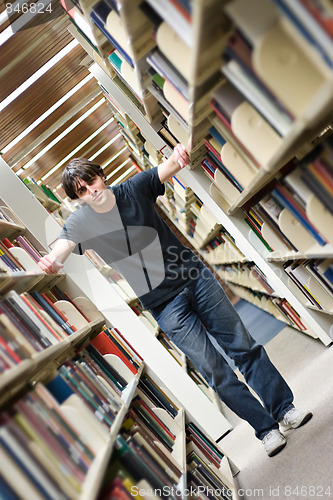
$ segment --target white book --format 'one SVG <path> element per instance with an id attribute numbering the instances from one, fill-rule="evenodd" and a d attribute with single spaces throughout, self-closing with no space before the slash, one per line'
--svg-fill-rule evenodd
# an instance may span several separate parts
<path id="1" fill-rule="evenodd" d="M 269 122 L 281 136 L 286 136 L 290 131 L 292 124 L 292 120 L 290 116 L 285 113 L 282 113 L 281 109 L 268 96 L 257 84 L 236 60 L 232 60 L 221 68 L 224 74 L 229 80 L 253 105 Z"/>

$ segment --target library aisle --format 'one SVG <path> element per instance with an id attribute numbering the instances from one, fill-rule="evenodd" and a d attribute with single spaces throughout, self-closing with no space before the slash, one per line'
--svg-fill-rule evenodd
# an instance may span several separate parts
<path id="1" fill-rule="evenodd" d="M 333 3 L 326 0 L 43 0 L 5 0 L 0 9 L 0 500 L 130 500 L 137 495 L 139 500 L 226 500 L 326 498 L 333 496 L 332 370 L 333 364 Z M 67 197 L 61 182 L 63 168 L 72 159 L 81 157 L 102 166 L 106 184 L 116 193 L 119 185 L 140 174 L 157 181 L 156 194 L 163 191 L 156 175 L 165 180 L 165 195 L 156 198 L 157 212 L 181 234 L 181 242 L 205 262 L 220 281 L 253 337 L 266 348 L 270 357 L 295 394 L 295 406 L 313 411 L 313 418 L 301 429 L 287 431 L 288 443 L 284 451 L 270 459 L 250 426 L 222 404 L 221 397 L 242 412 L 234 391 L 228 400 L 227 387 L 217 394 L 182 351 L 167 337 L 168 324 L 157 323 L 125 279 L 138 255 L 148 289 L 154 290 L 149 269 L 158 267 L 148 251 L 154 246 L 141 241 L 136 254 L 125 227 L 128 255 L 116 263 L 80 238 L 80 256 L 73 251 L 56 277 L 42 272 L 37 263 L 53 249 L 61 229 L 80 203 Z M 182 290 L 192 277 L 187 251 L 180 250 L 178 271 L 189 270 L 182 281 L 166 284 L 173 289 L 146 305 L 153 308 Z M 189 165 L 167 161 L 180 142 L 188 149 Z M 219 367 L 209 357 L 210 384 L 217 386 Z M 174 166 L 164 178 L 153 169 L 164 161 Z M 173 265 L 169 238 L 165 261 L 168 273 Z M 201 339 L 192 342 L 196 360 L 201 354 Z M 212 296 L 205 312 L 216 309 L 217 295 Z M 262 385 L 271 388 L 274 382 L 264 375 Z M 140 225 L 139 216 L 126 227 Z M 129 211 L 129 202 L 116 220 Z M 88 239 L 94 247 L 97 232 Z M 199 318 L 208 328 L 213 321 Z M 150 230 L 158 223 L 147 221 Z M 143 492 L 133 496 L 133 487 Z"/>
<path id="2" fill-rule="evenodd" d="M 271 359 L 294 390 L 296 406 L 307 408 L 313 412 L 313 419 L 300 429 L 286 431 L 288 442 L 286 448 L 279 454 L 268 461 L 261 443 L 253 438 L 252 428 L 245 422 L 241 421 L 224 407 L 225 414 L 235 427 L 220 443 L 227 454 L 241 468 L 236 478 L 237 486 L 242 494 L 244 489 L 244 500 L 250 500 L 254 498 L 277 498 L 283 500 L 287 498 L 293 499 L 302 498 L 330 498 L 333 493 L 333 478 L 332 474 L 333 452 L 332 411 L 333 387 L 331 383 L 326 383 L 333 378 L 333 347 L 326 348 L 316 339 L 303 336 L 287 326 L 265 346 Z"/>

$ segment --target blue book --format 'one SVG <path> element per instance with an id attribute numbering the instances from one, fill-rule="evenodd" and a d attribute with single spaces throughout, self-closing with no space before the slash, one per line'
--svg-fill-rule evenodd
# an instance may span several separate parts
<path id="1" fill-rule="evenodd" d="M 224 138 L 213 125 L 209 130 L 209 132 L 211 135 L 221 146 L 222 147 L 226 144 L 226 140 Z"/>
<path id="2" fill-rule="evenodd" d="M 107 5 L 103 0 L 96 4 L 95 4 L 90 14 L 90 16 L 95 25 L 100 29 L 105 36 L 120 53 L 129 64 L 134 68 L 134 64 L 131 58 L 128 54 L 123 48 L 112 36 L 112 35 L 106 27 L 105 23 L 108 15 L 112 10 L 109 5 Z"/>
<path id="3" fill-rule="evenodd" d="M 303 210 L 298 205 L 292 197 L 292 195 L 290 195 L 284 190 L 282 186 L 277 185 L 272 192 L 273 197 L 284 207 L 288 209 L 292 214 L 303 226 L 316 240 L 322 246 L 326 245 L 327 241 L 321 236 L 317 230 L 311 223 L 306 216 Z"/>
<path id="4" fill-rule="evenodd" d="M 330 54 L 325 44 L 321 43 L 318 39 L 315 34 L 311 33 L 311 32 L 296 14 L 291 9 L 283 0 L 274 0 L 286 16 L 288 17 L 301 33 L 309 42 L 321 55 L 327 65 L 332 68 L 333 66 L 333 61 L 328 54 Z M 297 1 L 293 0 L 297 9 Z M 298 8 L 303 9 L 302 4 Z"/>
<path id="5" fill-rule="evenodd" d="M 30 294 L 36 301 L 56 322 L 68 335 L 71 335 L 75 330 L 71 327 L 69 323 L 63 319 L 49 303 L 37 292 L 31 292 Z"/>

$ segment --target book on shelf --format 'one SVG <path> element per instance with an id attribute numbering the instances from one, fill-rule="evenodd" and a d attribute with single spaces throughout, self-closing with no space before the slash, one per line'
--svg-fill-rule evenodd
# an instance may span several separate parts
<path id="1" fill-rule="evenodd" d="M 94 50 L 99 54 L 98 45 L 103 43 L 102 32 L 99 37 L 97 32 L 97 37 L 93 30 L 88 21 L 85 17 L 81 8 L 79 2 L 74 2 L 71 0 L 61 0 L 61 4 L 63 8 L 69 16 L 71 21 L 78 30 L 79 32 Z"/>
<path id="2" fill-rule="evenodd" d="M 211 105 L 221 122 L 229 131 L 237 144 L 252 161 L 259 167 L 269 162 L 281 145 L 282 139 L 268 123 L 248 101 L 247 102 L 237 89 L 226 80 L 220 87 L 213 92 L 213 98 L 211 101 Z"/>
<path id="3" fill-rule="evenodd" d="M 151 66 L 160 76 L 169 81 L 186 100 L 190 99 L 189 98 L 189 93 L 187 81 L 185 79 L 172 65 L 172 64 L 164 55 L 161 51 L 157 49 L 147 56 L 147 61 Z"/>
<path id="4" fill-rule="evenodd" d="M 101 0 L 93 6 L 90 15 L 92 21 L 101 31 L 104 35 L 119 52 L 129 65 L 134 68 L 133 54 L 129 45 L 118 15 L 114 10 L 112 10 L 106 1 Z"/>
<path id="5" fill-rule="evenodd" d="M 37 384 L 34 389 L 21 398 L 11 409 L 1 414 L 0 446 L 5 449 L 11 461 L 11 475 L 4 478 L 23 499 L 22 484 L 31 489 L 26 489 L 25 494 L 32 489 L 36 492 L 34 498 L 76 498 L 80 494 L 83 482 L 94 458 L 94 454 L 80 437 L 75 428 L 75 424 L 65 417 L 59 404 L 42 384 Z M 15 483 L 11 480 L 15 478 Z"/>
<path id="6" fill-rule="evenodd" d="M 113 367 L 104 357 L 94 346 L 90 344 L 90 345 L 86 347 L 86 350 L 89 354 L 92 360 L 93 360 L 98 364 L 99 368 L 111 381 L 113 386 L 118 394 L 121 395 L 122 391 L 127 385 L 126 381 Z"/>
<path id="7" fill-rule="evenodd" d="M 316 259 L 307 261 L 305 265 L 308 271 L 315 277 L 317 281 L 319 281 L 321 285 L 328 293 L 333 294 L 333 259 L 327 258 L 329 259 Z"/>
<path id="8" fill-rule="evenodd" d="M 131 66 L 117 50 L 114 50 L 109 54 L 108 58 L 112 65 L 114 69 L 120 78 L 130 89 L 136 96 L 143 103 L 143 96 L 142 98 L 143 91 L 142 87 L 134 68 Z"/>
<path id="9" fill-rule="evenodd" d="M 40 252 L 36 247 L 26 236 L 22 236 L 20 235 L 15 238 L 12 244 L 6 237 L 3 241 L 3 244 L 9 249 L 14 247 L 15 246 L 21 247 L 23 249 L 28 253 L 35 262 L 39 262 L 39 261 L 42 256 Z"/>
<path id="10" fill-rule="evenodd" d="M 208 165 L 213 164 L 215 168 L 214 173 L 217 167 L 221 172 L 234 187 L 240 192 L 242 192 L 244 188 L 243 179 L 238 179 L 233 175 L 228 167 L 223 161 L 221 157 L 221 153 L 219 151 L 219 143 L 212 137 L 208 136 L 205 141 L 205 143 L 207 150 L 206 159 L 208 159 Z"/>
<path id="11" fill-rule="evenodd" d="M 171 400 L 152 379 L 152 378 L 145 374 L 140 378 L 139 384 L 139 388 L 141 388 L 155 404 L 157 407 L 161 407 L 167 411 L 172 417 L 176 416 L 179 410 L 179 409 Z"/>
<path id="12" fill-rule="evenodd" d="M 333 67 L 333 38 L 332 31 L 333 19 L 331 6 L 322 1 L 297 0 L 293 1 L 287 0 L 274 0 L 277 5 L 286 16 L 303 36 L 319 53 L 327 65 L 331 68 Z"/>
<path id="13" fill-rule="evenodd" d="M 139 425 L 133 425 L 131 429 L 126 434 L 127 441 L 130 441 L 133 445 L 133 449 L 139 452 L 141 451 L 151 457 L 153 461 L 157 463 L 160 468 L 167 474 L 169 480 L 178 485 L 178 483 L 182 473 L 178 465 L 173 458 L 171 453 L 162 446 L 158 441 L 154 441 L 151 436 L 144 431 Z"/>
<path id="14" fill-rule="evenodd" d="M 257 110 L 271 125 L 277 132 L 280 136 L 286 136 L 290 130 L 293 122 L 293 118 L 276 97 L 260 79 L 253 68 L 252 57 L 253 45 L 245 38 L 241 32 L 235 30 L 230 36 L 225 50 L 224 57 L 226 61 L 222 68 L 222 72 L 228 79 L 238 90 Z"/>
<path id="15" fill-rule="evenodd" d="M 326 78 L 324 73 L 310 55 L 306 44 L 300 45 L 290 33 L 289 27 L 284 16 L 281 16 L 273 2 L 265 2 L 260 16 L 256 16 L 256 10 L 245 1 L 229 2 L 226 7 L 226 11 L 246 39 L 253 46 L 252 55 L 252 62 L 255 73 L 269 90 L 289 113 L 296 118 L 302 117 L 308 108 L 314 97 L 324 84 Z M 282 51 L 289 54 L 289 64 L 280 58 Z M 302 92 L 298 91 L 302 87 Z"/>
<path id="16" fill-rule="evenodd" d="M 164 21 L 160 25 L 156 35 L 157 43 L 161 51 L 171 60 L 173 60 L 175 54 L 177 54 L 177 68 L 180 67 L 180 72 L 186 72 L 185 68 L 189 67 L 188 61 L 185 56 L 190 54 L 190 48 L 192 44 L 193 36 L 193 29 L 191 20 L 188 11 L 186 15 L 183 15 L 184 11 L 181 12 L 177 7 L 173 1 L 157 0 L 158 1 L 149 0 L 149 3 Z M 170 21 L 172 18 L 172 27 Z M 178 54 L 181 50 L 181 55 Z"/>
<path id="17" fill-rule="evenodd" d="M 7 208 L 9 207 L 1 206 L 0 207 L 0 220 L 13 224 L 17 223 L 16 222 L 11 211 Z"/>
<path id="18" fill-rule="evenodd" d="M 132 372 L 134 374 L 136 374 L 140 365 L 134 357 L 129 352 L 126 345 L 115 337 L 112 333 L 112 329 L 106 329 L 100 333 L 90 342 L 102 355 L 109 354 L 113 354 L 119 357 L 124 363 Z"/>
<path id="19" fill-rule="evenodd" d="M 131 409 L 139 419 L 147 423 L 152 429 L 152 430 L 167 447 L 171 449 L 173 445 L 175 440 L 175 436 L 165 424 L 161 420 L 150 408 L 138 395 L 133 400 L 131 405 Z"/>
<path id="20" fill-rule="evenodd" d="M 142 449 L 140 451 L 136 448 L 131 440 L 127 442 L 125 438 L 120 433 L 116 438 L 114 448 L 113 461 L 107 472 L 107 476 L 111 476 L 112 480 L 120 471 L 124 477 L 128 477 L 136 483 L 144 478 L 148 482 L 152 489 L 161 489 L 162 492 L 164 486 L 170 487 L 170 491 L 174 483 L 168 477 L 167 475 L 147 453 L 144 453 Z M 171 498 L 178 498 L 173 495 L 170 495 Z"/>
<path id="21" fill-rule="evenodd" d="M 300 223 L 313 238 L 322 246 L 327 245 L 327 240 L 322 236 L 314 225 L 309 219 L 307 215 L 303 204 L 300 198 L 296 199 L 295 195 L 296 191 L 295 190 L 291 191 L 291 185 L 287 185 L 284 181 L 284 183 L 277 183 L 275 187 L 272 192 L 272 195 L 279 204 L 290 212 Z"/>
<path id="22" fill-rule="evenodd" d="M 22 337 L 23 341 L 30 345 L 35 352 L 39 352 L 41 351 L 50 345 L 48 341 L 44 341 L 41 337 L 37 328 L 27 322 L 25 316 L 20 315 L 7 304 L 2 300 L 0 302 L 0 312 L 1 322 L 8 331 L 13 335 L 18 338 Z"/>
<path id="23" fill-rule="evenodd" d="M 0 259 L 1 261 L 0 265 L 2 266 L 3 270 L 11 271 L 13 272 L 25 270 L 25 269 L 22 265 L 15 257 L 10 251 L 8 248 L 8 243 L 3 240 L 1 241 L 0 242 Z"/>
<path id="24" fill-rule="evenodd" d="M 224 455 L 219 448 L 204 435 L 193 422 L 186 425 L 186 439 L 187 445 L 192 442 L 200 450 L 202 454 L 218 468 L 219 468 Z"/>
<path id="25" fill-rule="evenodd" d="M 51 299 L 48 293 L 32 291 L 31 295 L 34 299 L 51 317 L 69 336 L 76 331 L 75 326 L 71 325 L 66 317 Z"/>
<path id="26" fill-rule="evenodd" d="M 296 285 L 309 301 L 312 304 L 319 308 L 317 309 L 322 309 L 322 306 L 309 287 L 309 274 L 304 266 L 304 260 L 302 261 L 287 261 L 283 266 L 285 271 Z"/>
<path id="27" fill-rule="evenodd" d="M 35 339 L 45 348 L 55 344 L 62 338 L 64 338 L 64 333 L 60 338 L 58 333 L 48 326 L 46 321 L 41 317 L 36 309 L 31 306 L 25 298 L 14 291 L 10 291 L 1 301 L 1 306 L 6 312 L 8 311 L 11 318 L 15 318 L 17 324 L 24 324 L 26 329 L 31 332 Z"/>
<path id="28" fill-rule="evenodd" d="M 320 144 L 309 154 L 301 161 L 301 177 L 303 181 L 325 206 L 329 210 L 332 215 L 333 213 L 333 140 L 330 135 L 322 144 Z"/>
<path id="29" fill-rule="evenodd" d="M 158 73 L 153 70 L 149 70 L 152 77 L 152 90 L 155 90 L 155 94 L 156 98 L 160 101 L 161 105 L 166 108 L 167 112 L 171 112 L 176 118 L 179 121 L 187 127 L 187 125 L 189 118 L 189 105 L 188 100 L 184 98 L 178 90 L 173 85 L 170 81 L 166 79 Z"/>

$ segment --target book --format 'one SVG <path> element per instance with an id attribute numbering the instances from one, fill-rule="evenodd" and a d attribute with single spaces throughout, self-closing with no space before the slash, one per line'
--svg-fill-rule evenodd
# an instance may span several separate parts
<path id="1" fill-rule="evenodd" d="M 327 244 L 326 239 L 322 236 L 320 234 L 313 224 L 309 220 L 306 214 L 304 209 L 297 201 L 288 190 L 285 185 L 277 184 L 272 192 L 273 197 L 283 206 L 290 211 L 290 212 L 302 225 L 316 240 L 322 247 Z"/>
<path id="2" fill-rule="evenodd" d="M 93 360 L 97 362 L 102 371 L 109 377 L 118 391 L 119 395 L 121 395 L 121 391 L 126 387 L 127 383 L 111 365 L 104 359 L 102 354 L 92 345 L 89 345 L 85 348 Z"/>
<path id="3" fill-rule="evenodd" d="M 58 309 L 56 307 L 45 293 L 41 293 L 32 291 L 31 295 L 35 300 L 59 325 L 68 335 L 70 335 L 77 330 L 74 326 L 70 325 L 67 319 L 62 312 Z"/>
<path id="4" fill-rule="evenodd" d="M 172 65 L 170 62 L 164 55 L 161 51 L 157 49 L 153 52 L 147 57 L 147 62 L 166 80 L 170 81 L 174 87 L 178 90 L 183 97 L 187 100 L 189 99 L 189 94 L 187 81 L 185 79 Z"/>
<path id="5" fill-rule="evenodd" d="M 140 480 L 143 478 L 147 479 L 153 488 L 159 488 L 163 489 L 163 486 L 165 486 L 165 482 L 158 476 L 157 476 L 155 471 L 150 464 L 150 466 L 145 463 L 139 455 L 134 450 L 125 440 L 119 433 L 115 441 L 115 452 L 114 459 L 124 465 L 131 473 L 131 474 L 136 481 Z M 169 495 L 173 498 L 173 495 Z"/>
<path id="6" fill-rule="evenodd" d="M 327 11 L 328 17 L 327 21 L 324 21 L 324 3 L 322 2 L 320 7 L 315 5 L 317 2 L 310 2 L 307 0 L 297 0 L 293 1 L 287 0 L 274 0 L 283 12 L 292 22 L 309 43 L 318 51 L 325 62 L 329 67 L 333 68 L 333 42 L 331 34 L 327 29 L 330 30 L 330 24 L 329 19 L 332 19 L 332 12 Z"/>
<path id="7" fill-rule="evenodd" d="M 15 240 L 15 243 L 22 248 L 27 251 L 28 254 L 38 263 L 42 256 L 37 250 L 30 242 L 26 237 L 22 236 L 18 236 Z"/>
<path id="8" fill-rule="evenodd" d="M 11 333 L 17 337 L 22 337 L 23 341 L 31 345 L 32 349 L 37 352 L 42 351 L 45 347 L 40 339 L 39 335 L 37 330 L 32 330 L 27 324 L 22 321 L 20 317 L 16 315 L 14 310 L 13 310 L 7 305 L 2 301 L 0 301 L 0 314 L 1 322 Z"/>
<path id="9" fill-rule="evenodd" d="M 23 322 L 30 331 L 34 332 L 35 337 L 37 337 L 39 341 L 44 347 L 48 347 L 57 343 L 56 337 L 50 333 L 50 332 L 41 321 L 30 309 L 20 296 L 16 292 L 12 291 L 2 300 L 2 306 L 8 307 L 14 316 L 19 318 L 20 322 Z"/>

